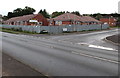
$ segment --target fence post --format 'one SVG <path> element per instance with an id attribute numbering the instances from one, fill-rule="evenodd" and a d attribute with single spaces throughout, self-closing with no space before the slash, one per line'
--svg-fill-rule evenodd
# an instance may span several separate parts
<path id="1" fill-rule="evenodd" d="M 101 26 L 101 31 L 102 29 L 102 24 L 100 24 Z"/>

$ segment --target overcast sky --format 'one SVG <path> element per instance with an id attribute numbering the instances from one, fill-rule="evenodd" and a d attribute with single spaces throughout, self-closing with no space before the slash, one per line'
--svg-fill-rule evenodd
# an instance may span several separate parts
<path id="1" fill-rule="evenodd" d="M 14 9 L 19 8 L 25 8 L 23 7 L 28 6 L 34 8 L 36 11 L 37 14 L 40 9 L 45 9 L 50 13 L 54 12 L 55 11 L 78 11 L 82 14 L 86 14 L 101 13 L 105 13 L 110 14 L 108 13 L 113 13 L 117 12 L 118 14 L 118 3 L 120 0 L 1 0 L 0 3 L 0 14 L 5 15 L 7 15 L 8 12 L 12 12 Z"/>

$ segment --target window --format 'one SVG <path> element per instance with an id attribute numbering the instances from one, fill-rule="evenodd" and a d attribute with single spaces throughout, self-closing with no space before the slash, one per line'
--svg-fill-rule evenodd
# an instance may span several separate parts
<path id="1" fill-rule="evenodd" d="M 39 25 L 42 25 L 42 22 L 39 22 Z"/>
<path id="2" fill-rule="evenodd" d="M 56 21 L 55 24 L 57 25 L 61 25 L 62 23 L 62 21 Z"/>
<path id="3" fill-rule="evenodd" d="M 80 24 L 80 22 L 76 22 L 76 24 Z"/>
<path id="4" fill-rule="evenodd" d="M 59 25 L 63 24 L 62 23 L 62 21 L 59 21 Z"/>
<path id="5" fill-rule="evenodd" d="M 54 24 L 53 23 L 53 21 L 50 21 L 50 25 Z"/>
<path id="6" fill-rule="evenodd" d="M 23 21 L 20 21 L 20 25 L 23 25 Z"/>
<path id="7" fill-rule="evenodd" d="M 57 21 L 54 23 L 57 25 L 60 23 Z"/>

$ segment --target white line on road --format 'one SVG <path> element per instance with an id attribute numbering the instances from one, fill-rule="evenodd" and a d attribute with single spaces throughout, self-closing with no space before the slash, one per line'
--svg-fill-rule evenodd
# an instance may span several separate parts
<path id="1" fill-rule="evenodd" d="M 84 53 L 72 52 L 74 54 L 83 56 L 92 58 L 104 61 L 106 61 L 117 64 L 120 62 L 117 61 L 108 59 L 100 57 L 87 54 Z"/>
<path id="2" fill-rule="evenodd" d="M 112 48 L 106 47 L 95 45 L 90 44 L 86 43 L 78 43 L 76 44 L 85 45 L 91 48 L 96 48 L 101 49 L 114 51 L 119 51 L 117 50 Z"/>
<path id="3" fill-rule="evenodd" d="M 89 47 L 102 49 L 115 51 L 119 51 L 112 48 L 100 46 L 93 45 L 89 45 Z"/>

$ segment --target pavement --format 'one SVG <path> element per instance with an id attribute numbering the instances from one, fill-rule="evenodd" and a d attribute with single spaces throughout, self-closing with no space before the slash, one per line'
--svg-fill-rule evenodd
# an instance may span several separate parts
<path id="1" fill-rule="evenodd" d="M 120 45 L 120 34 L 115 34 L 117 35 L 108 36 L 106 39 L 115 43 Z"/>
<path id="2" fill-rule="evenodd" d="M 43 76 L 43 74 L 42 74 L 28 66 L 16 60 L 10 56 L 4 53 L 3 52 L 2 58 L 3 56 L 2 65 L 3 65 L 2 68 L 3 72 L 2 70 L 2 76 Z"/>
<path id="3" fill-rule="evenodd" d="M 3 45 L 3 52 L 11 56 L 17 60 L 18 60 L 26 65 L 27 65 L 33 68 L 39 72 L 42 72 L 44 75 L 49 76 L 118 76 L 118 52 L 116 46 L 117 45 L 107 45 L 110 44 L 100 40 L 106 37 L 111 35 L 116 34 L 116 30 L 109 30 L 111 31 L 106 30 L 108 31 L 97 32 L 84 34 L 70 35 L 59 36 L 39 37 L 24 35 L 20 35 L 7 33 L 3 33 L 3 39 L 2 37 Z"/>

